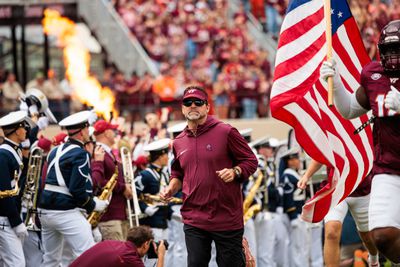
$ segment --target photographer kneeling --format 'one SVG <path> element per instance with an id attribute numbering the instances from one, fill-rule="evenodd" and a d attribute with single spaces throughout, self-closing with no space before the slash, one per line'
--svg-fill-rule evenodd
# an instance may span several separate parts
<path id="1" fill-rule="evenodd" d="M 143 262 L 141 258 L 147 254 L 151 245 L 157 250 L 158 260 L 156 267 L 164 267 L 164 259 L 166 251 L 166 247 L 162 240 L 158 246 L 153 242 L 154 237 L 151 229 L 147 226 L 132 227 L 128 232 L 127 241 L 108 240 L 98 243 L 79 256 L 69 267 L 83 267 L 87 266 L 108 267 L 133 266 L 137 267 L 144 266 Z"/>

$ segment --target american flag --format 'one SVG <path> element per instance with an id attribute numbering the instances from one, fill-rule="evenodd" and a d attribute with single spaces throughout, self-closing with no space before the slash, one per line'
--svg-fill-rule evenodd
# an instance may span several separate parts
<path id="1" fill-rule="evenodd" d="M 294 128 L 297 140 L 310 157 L 334 169 L 333 176 L 328 178 L 328 184 L 315 194 L 313 198 L 304 205 L 302 216 L 304 220 L 311 222 L 318 222 L 322 220 L 330 209 L 334 207 L 354 190 L 371 169 L 373 159 L 371 126 L 367 127 L 357 135 L 352 132 L 369 119 L 367 115 L 351 120 L 343 119 L 334 106 L 330 108 L 327 104 L 327 83 L 319 78 L 319 69 L 326 56 L 327 51 L 325 34 L 326 24 L 324 16 L 324 0 L 294 0 L 289 3 L 287 13 L 282 24 L 275 65 L 274 81 L 271 94 L 271 110 L 274 117 L 287 123 Z M 331 4 L 333 58 L 336 60 L 338 69 L 345 87 L 353 93 L 359 86 L 361 68 L 370 61 L 363 44 L 357 25 L 345 0 L 333 0 Z"/>

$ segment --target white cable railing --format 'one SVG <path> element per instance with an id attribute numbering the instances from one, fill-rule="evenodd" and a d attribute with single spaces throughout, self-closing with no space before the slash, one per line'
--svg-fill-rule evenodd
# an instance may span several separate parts
<path id="1" fill-rule="evenodd" d="M 155 76 L 159 76 L 159 71 L 154 63 L 149 57 L 134 35 L 130 31 L 124 23 L 110 2 L 106 0 L 78 0 L 78 13 L 80 17 L 82 17 L 97 39 L 107 53 L 112 62 L 127 76 L 131 75 L 131 73 L 135 71 L 138 75 L 148 72 Z"/>

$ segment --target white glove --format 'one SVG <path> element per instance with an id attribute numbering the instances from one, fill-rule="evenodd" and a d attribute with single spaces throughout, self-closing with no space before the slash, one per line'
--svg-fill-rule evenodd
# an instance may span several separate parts
<path id="1" fill-rule="evenodd" d="M 38 110 L 37 106 L 34 104 L 30 106 L 29 107 L 29 111 L 31 115 L 37 115 L 39 113 Z"/>
<path id="2" fill-rule="evenodd" d="M 13 227 L 13 229 L 17 236 L 21 241 L 23 244 L 24 239 L 29 236 L 28 231 L 24 223 L 20 223 L 22 224 L 17 225 L 19 226 Z"/>
<path id="3" fill-rule="evenodd" d="M 102 235 L 98 227 L 97 227 L 93 229 L 92 228 L 92 233 L 94 241 L 97 243 L 102 241 Z"/>
<path id="4" fill-rule="evenodd" d="M 159 207 L 155 206 L 149 206 L 145 209 L 145 213 L 149 216 L 151 217 L 152 216 L 159 210 Z"/>
<path id="5" fill-rule="evenodd" d="M 42 130 L 46 128 L 49 124 L 49 120 L 48 118 L 43 116 L 44 117 L 40 117 L 36 123 L 38 126 L 40 130 Z"/>
<path id="6" fill-rule="evenodd" d="M 96 204 L 95 205 L 94 211 L 101 212 L 102 212 L 108 207 L 109 203 L 109 201 L 107 200 L 101 200 L 97 198 L 99 197 L 94 197 L 93 200 L 94 200 Z"/>
<path id="7" fill-rule="evenodd" d="M 320 69 L 320 78 L 326 81 L 327 81 L 328 77 L 333 77 L 334 90 L 335 89 L 342 87 L 340 77 L 338 71 L 336 71 L 336 63 L 334 59 L 331 59 L 331 61 L 324 61 L 321 66 Z"/>
<path id="8" fill-rule="evenodd" d="M 26 102 L 21 100 L 19 107 L 20 110 L 22 111 L 26 111 L 27 113 L 28 109 L 28 106 Z"/>
<path id="9" fill-rule="evenodd" d="M 91 113 L 88 119 L 88 123 L 91 125 L 95 123 L 93 122 L 96 122 L 97 118 L 97 115 L 94 109 L 93 110 L 92 108 Z"/>
<path id="10" fill-rule="evenodd" d="M 290 223 L 292 228 L 297 228 L 298 227 L 300 223 L 300 220 L 301 219 L 297 218 L 290 221 Z"/>
<path id="11" fill-rule="evenodd" d="M 26 139 L 20 143 L 20 146 L 23 148 L 28 148 L 32 145 L 31 144 L 29 139 Z"/>
<path id="12" fill-rule="evenodd" d="M 393 86 L 391 86 L 391 90 L 386 96 L 384 100 L 385 107 L 388 109 L 390 109 L 397 112 L 398 113 L 400 113 L 400 92 Z"/>
<path id="13" fill-rule="evenodd" d="M 276 209 L 276 213 L 279 214 L 283 214 L 283 207 L 277 207 Z"/>

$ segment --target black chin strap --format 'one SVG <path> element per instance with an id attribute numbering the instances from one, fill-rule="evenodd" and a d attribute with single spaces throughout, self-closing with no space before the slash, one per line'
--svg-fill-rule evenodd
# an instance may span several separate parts
<path id="1" fill-rule="evenodd" d="M 7 137 L 14 133 L 20 128 L 22 127 L 26 129 L 27 135 L 29 135 L 30 127 L 28 123 L 24 121 L 23 121 L 21 122 L 15 126 L 16 127 L 12 129 L 12 131 L 5 133 L 3 134 Z M 5 131 L 7 131 L 6 129 Z"/>
<path id="2" fill-rule="evenodd" d="M 5 135 L 4 133 L 5 137 L 11 136 L 10 135 L 17 131 L 19 127 L 16 128 L 15 128 L 10 132 L 9 132 L 6 134 Z"/>
<path id="3" fill-rule="evenodd" d="M 68 134 L 69 136 L 73 136 L 82 131 L 82 129 L 79 129 L 73 132 L 69 132 Z"/>

